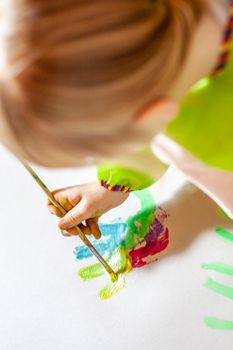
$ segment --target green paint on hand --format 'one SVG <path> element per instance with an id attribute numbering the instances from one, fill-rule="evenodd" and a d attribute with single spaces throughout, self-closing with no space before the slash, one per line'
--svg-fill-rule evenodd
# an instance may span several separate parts
<path id="1" fill-rule="evenodd" d="M 226 320 L 222 320 L 217 318 L 211 317 L 206 317 L 204 320 L 206 326 L 212 329 L 225 330 L 233 330 L 233 321 Z"/>
<path id="2" fill-rule="evenodd" d="M 228 241 L 233 243 L 233 234 L 226 230 L 220 227 L 217 227 L 216 229 L 216 233 Z"/>
<path id="3" fill-rule="evenodd" d="M 227 265 L 221 262 L 214 262 L 216 263 L 203 264 L 202 267 L 203 269 L 210 270 L 224 274 L 229 275 L 233 275 L 233 266 Z"/>
<path id="4" fill-rule="evenodd" d="M 217 282 L 211 278 L 208 278 L 204 285 L 204 286 L 218 294 L 226 297 L 233 300 L 233 288 L 229 287 L 218 282 Z"/>

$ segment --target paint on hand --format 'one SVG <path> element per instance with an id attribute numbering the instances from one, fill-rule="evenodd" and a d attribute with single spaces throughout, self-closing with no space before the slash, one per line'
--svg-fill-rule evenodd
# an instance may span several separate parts
<path id="1" fill-rule="evenodd" d="M 157 254 L 166 248 L 169 242 L 168 235 L 168 229 L 164 227 L 164 223 L 168 215 L 161 208 L 157 208 L 152 193 L 148 190 L 133 192 L 139 198 L 141 205 L 140 210 L 134 216 L 130 216 L 124 223 L 122 219 L 118 219 L 108 224 L 100 224 L 100 228 L 102 235 L 101 241 L 92 240 L 92 242 L 95 247 L 106 259 L 109 264 L 118 275 L 118 280 L 115 282 L 110 281 L 107 285 L 103 287 L 99 293 L 100 299 L 106 299 L 114 295 L 125 286 L 126 276 L 133 268 L 141 267 L 157 260 Z M 105 271 L 101 264 L 97 263 L 80 269 L 78 273 L 81 278 L 85 281 L 104 275 Z M 77 260 L 82 260 L 91 257 L 92 253 L 84 246 L 79 246 L 74 251 Z"/>
<path id="2" fill-rule="evenodd" d="M 228 320 L 224 320 L 212 317 L 206 317 L 204 320 L 206 326 L 212 329 L 219 330 L 233 330 L 233 321 Z"/>

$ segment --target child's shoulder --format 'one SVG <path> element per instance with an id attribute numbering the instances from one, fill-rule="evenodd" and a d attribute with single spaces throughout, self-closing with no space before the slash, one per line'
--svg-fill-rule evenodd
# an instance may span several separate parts
<path id="1" fill-rule="evenodd" d="M 203 79 L 195 85 L 182 102 L 179 113 L 176 119 L 169 123 L 166 130 L 166 134 L 171 137 L 198 158 L 207 164 L 218 168 L 233 171 L 233 141 L 232 137 L 233 131 L 233 120 L 232 116 L 233 110 L 233 101 L 232 97 L 233 85 L 233 41 L 231 44 L 231 54 L 227 65 L 224 70 L 216 76 Z"/>

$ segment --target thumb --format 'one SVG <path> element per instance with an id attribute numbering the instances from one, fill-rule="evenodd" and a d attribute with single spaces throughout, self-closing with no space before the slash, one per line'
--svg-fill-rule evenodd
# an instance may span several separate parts
<path id="1" fill-rule="evenodd" d="M 88 208 L 78 205 L 77 205 L 73 208 L 60 220 L 59 225 L 60 229 L 64 230 L 68 230 L 78 225 L 83 221 L 89 218 L 90 217 Z"/>

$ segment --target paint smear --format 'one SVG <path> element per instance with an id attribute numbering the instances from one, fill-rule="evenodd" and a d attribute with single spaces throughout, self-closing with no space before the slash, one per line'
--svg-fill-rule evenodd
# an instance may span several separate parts
<path id="1" fill-rule="evenodd" d="M 210 278 L 208 278 L 204 285 L 204 286 L 218 294 L 233 300 L 233 288 L 227 286 L 215 281 L 214 279 Z"/>
<path id="2" fill-rule="evenodd" d="M 113 253 L 111 257 L 107 259 L 106 259 L 108 263 L 116 273 L 118 273 L 122 272 L 126 269 L 127 265 L 127 258 L 126 253 L 124 247 L 120 246 L 113 252 Z M 78 271 L 78 275 L 82 278 L 83 281 L 85 281 L 104 275 L 106 271 L 105 270 L 101 263 L 97 263 L 92 265 L 82 268 Z"/>
<path id="3" fill-rule="evenodd" d="M 202 267 L 203 269 L 210 270 L 220 273 L 228 275 L 233 275 L 233 266 L 227 265 L 221 262 L 214 262 L 216 263 L 203 264 Z"/>
<path id="4" fill-rule="evenodd" d="M 119 273 L 118 276 L 118 280 L 115 282 L 110 281 L 104 288 L 100 290 L 99 295 L 100 299 L 105 300 L 111 297 L 121 290 L 121 289 L 125 287 L 126 281 L 126 275 L 133 269 L 129 260 L 127 260 L 127 265 L 125 270 L 123 273 Z"/>
<path id="5" fill-rule="evenodd" d="M 133 249 L 137 243 L 138 243 L 144 238 L 148 231 L 149 227 L 154 219 L 155 215 L 156 206 L 154 198 L 151 192 L 147 190 L 148 191 L 135 191 L 134 193 L 139 199 L 141 203 L 141 207 L 139 211 L 134 215 L 129 217 L 126 221 L 127 228 L 127 232 L 124 244 L 127 250 Z"/>
<path id="6" fill-rule="evenodd" d="M 220 295 L 233 300 L 233 288 L 230 287 L 218 282 L 211 278 L 208 278 L 204 285 L 207 288 Z M 224 320 L 213 317 L 206 317 L 204 320 L 206 326 L 212 329 L 225 330 L 233 330 L 233 321 L 229 320 Z M 215 262 L 213 263 L 203 264 L 202 267 L 204 269 L 213 271 L 227 275 L 233 276 L 233 266 L 226 264 L 222 262 Z M 225 229 L 220 227 L 216 227 L 216 233 L 228 242 L 233 243 L 233 234 Z"/>
<path id="7" fill-rule="evenodd" d="M 228 241 L 233 243 L 233 234 L 226 230 L 220 227 L 217 227 L 216 229 L 216 233 Z"/>
<path id="8" fill-rule="evenodd" d="M 169 242 L 169 234 L 167 228 L 163 225 L 168 216 L 164 210 L 156 207 L 155 201 L 152 193 L 148 190 L 133 192 L 139 198 L 141 205 L 140 210 L 136 213 L 128 218 L 124 223 L 121 217 L 108 224 L 100 224 L 100 228 L 102 235 L 101 241 L 95 240 L 91 241 L 100 254 L 104 256 L 108 263 L 118 275 L 118 280 L 115 282 L 110 281 L 100 290 L 99 295 L 101 299 L 106 299 L 114 295 L 125 286 L 127 274 L 134 268 L 143 266 L 151 263 L 157 260 L 157 254 L 166 248 Z M 85 281 L 104 275 L 105 271 L 100 262 L 92 265 L 82 268 L 77 272 L 84 282 Z M 74 252 L 77 260 L 81 260 L 89 258 L 93 255 L 85 246 L 81 245 L 76 248 Z"/>
<path id="9" fill-rule="evenodd" d="M 212 329 L 221 330 L 233 330 L 233 321 L 228 320 L 224 320 L 212 317 L 206 317 L 204 320 L 206 326 Z"/>
<path id="10" fill-rule="evenodd" d="M 125 238 L 126 233 L 127 225 L 118 219 L 109 224 L 101 224 L 100 227 L 102 237 L 100 241 L 93 241 L 94 246 L 101 255 L 105 255 L 110 256 L 113 251 L 120 245 L 121 245 Z M 93 254 L 86 246 L 82 245 L 75 248 L 74 253 L 76 257 L 77 260 L 81 260 L 89 258 L 93 256 Z"/>
<path id="11" fill-rule="evenodd" d="M 168 230 L 161 225 L 161 231 L 156 229 L 157 220 L 155 219 L 154 223 L 151 225 L 149 233 L 146 235 L 144 241 L 129 252 L 129 254 L 131 258 L 132 265 L 134 268 L 137 267 L 141 267 L 146 265 L 157 260 L 155 257 L 158 253 L 166 249 L 167 246 L 169 242 L 168 235 Z"/>
<path id="12" fill-rule="evenodd" d="M 109 264 L 118 275 L 118 280 L 115 282 L 109 281 L 106 286 L 105 286 L 100 290 L 99 295 L 101 299 L 108 299 L 122 289 L 125 285 L 125 281 L 126 275 L 133 269 L 125 251 L 124 247 L 120 246 L 114 252 L 111 258 L 107 260 Z M 98 277 L 105 274 L 103 266 L 99 263 L 80 269 L 78 273 L 81 278 L 85 281 Z"/>

